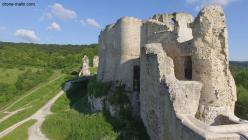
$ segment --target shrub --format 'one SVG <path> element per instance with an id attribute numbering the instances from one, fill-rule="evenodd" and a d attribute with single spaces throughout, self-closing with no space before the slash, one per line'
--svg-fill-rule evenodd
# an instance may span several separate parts
<path id="1" fill-rule="evenodd" d="M 111 83 L 107 82 L 108 83 L 103 83 L 99 81 L 98 82 L 96 76 L 92 76 L 94 77 L 91 77 L 87 87 L 88 91 L 88 95 L 93 96 L 97 98 L 98 97 L 102 97 L 107 95 L 111 87 Z"/>

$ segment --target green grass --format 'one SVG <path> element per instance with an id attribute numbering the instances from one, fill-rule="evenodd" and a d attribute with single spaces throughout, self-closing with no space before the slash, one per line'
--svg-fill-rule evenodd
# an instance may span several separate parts
<path id="1" fill-rule="evenodd" d="M 31 120 L 23 124 L 7 135 L 2 138 L 0 138 L 0 140 L 27 140 L 28 138 L 28 128 L 33 125 L 36 121 L 37 120 Z"/>
<path id="2" fill-rule="evenodd" d="M 48 83 L 49 85 L 49 81 L 52 81 L 60 76 L 61 76 L 61 72 L 59 71 L 54 71 L 54 74 L 50 77 L 48 78 L 46 82 L 43 82 L 39 84 L 33 88 L 20 95 L 17 95 L 10 100 L 6 103 L 0 103 L 1 107 L 0 106 L 0 110 L 4 110 L 7 107 L 16 102 L 20 102 L 17 100 L 23 101 L 21 100 L 30 94 L 34 93 L 34 92 L 43 87 L 47 85 Z M 15 108 L 12 107 L 7 110 L 9 111 L 13 111 L 17 109 L 22 108 L 22 106 L 15 106 Z"/>
<path id="3" fill-rule="evenodd" d="M 1 83 L 12 84 L 14 84 L 16 82 L 17 78 L 21 73 L 25 72 L 25 70 L 20 70 L 16 68 L 11 69 L 1 68 L 0 69 L 0 75 Z"/>
<path id="4" fill-rule="evenodd" d="M 0 119 L 6 115 L 5 113 L 0 112 Z"/>
<path id="5" fill-rule="evenodd" d="M 10 109 L 10 110 L 14 110 L 20 108 L 21 108 L 24 106 L 30 106 L 32 107 L 20 112 L 4 121 L 5 122 L 0 123 L 0 131 L 1 131 L 22 120 L 32 115 L 33 114 L 40 108 L 50 99 L 54 96 L 61 90 L 61 86 L 64 81 L 64 76 L 61 77 L 48 85 L 37 90 L 33 93 L 17 103 L 11 108 Z"/>
<path id="6" fill-rule="evenodd" d="M 0 66 L 0 77 L 1 81 L 0 82 L 3 83 L 10 84 L 14 84 L 17 80 L 18 76 L 23 73 L 28 69 L 32 69 L 30 70 L 36 71 L 40 69 L 32 67 L 20 68 L 1 68 Z"/>
<path id="7" fill-rule="evenodd" d="M 105 118 L 102 113 L 93 114 L 89 114 L 89 107 L 87 103 L 87 97 L 85 96 L 79 99 L 75 102 L 76 106 L 80 106 L 80 112 L 77 110 L 70 108 L 70 101 L 66 96 L 66 95 L 61 96 L 51 109 L 54 114 L 47 117 L 45 121 L 42 126 L 42 130 L 44 134 L 46 134 L 47 137 L 52 140 L 87 140 L 114 140 L 116 139 L 118 135 L 113 130 L 112 125 L 105 120 Z"/>
<path id="8" fill-rule="evenodd" d="M 89 69 L 91 74 L 93 74 L 91 75 L 97 74 L 97 68 L 93 67 L 91 67 Z"/>

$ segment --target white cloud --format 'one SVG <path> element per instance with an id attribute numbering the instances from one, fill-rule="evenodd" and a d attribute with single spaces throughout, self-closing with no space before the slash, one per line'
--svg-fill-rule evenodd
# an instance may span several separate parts
<path id="1" fill-rule="evenodd" d="M 20 29 L 16 30 L 16 31 L 14 35 L 21 38 L 22 39 L 29 42 L 34 42 L 32 43 L 37 42 L 39 41 L 39 39 L 34 31 L 26 29 Z"/>
<path id="2" fill-rule="evenodd" d="M 237 0 L 186 0 L 186 2 L 187 4 L 196 5 L 196 9 L 197 11 L 204 7 L 204 6 L 211 5 L 218 5 L 223 6 L 223 7 L 228 5 L 233 2 Z"/>
<path id="3" fill-rule="evenodd" d="M 52 22 L 50 26 L 48 28 L 49 30 L 56 31 L 61 31 L 61 29 L 60 25 L 55 22 Z"/>
<path id="4" fill-rule="evenodd" d="M 80 23 L 84 25 L 87 25 L 98 28 L 101 28 L 100 24 L 94 19 L 88 18 L 85 20 L 80 20 Z"/>
<path id="5" fill-rule="evenodd" d="M 67 20 L 76 18 L 77 15 L 75 11 L 67 9 L 64 8 L 62 4 L 56 3 L 54 3 L 51 7 L 51 13 L 55 16 L 63 20 Z"/>

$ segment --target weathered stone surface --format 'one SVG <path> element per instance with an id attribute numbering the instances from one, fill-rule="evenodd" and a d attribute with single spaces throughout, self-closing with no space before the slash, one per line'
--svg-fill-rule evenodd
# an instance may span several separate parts
<path id="1" fill-rule="evenodd" d="M 223 9 L 217 6 L 208 6 L 210 7 L 203 8 L 194 22 L 192 26 L 194 39 L 193 44 L 194 48 L 193 59 L 193 79 L 202 82 L 204 86 L 203 86 L 198 113 L 201 120 L 208 124 L 216 123 L 215 120 L 216 117 L 221 114 L 228 115 L 234 113 L 234 109 L 236 98 L 236 87 L 232 76 L 229 69 L 228 48 L 228 42 L 226 22 Z"/>
<path id="2" fill-rule="evenodd" d="M 96 68 L 98 67 L 99 63 L 99 57 L 98 56 L 94 56 L 93 61 L 93 67 Z"/>
<path id="3" fill-rule="evenodd" d="M 177 136 L 175 132 L 176 126 L 176 113 L 190 115 L 194 116 L 197 110 L 199 102 L 201 86 L 201 83 L 193 81 L 180 81 L 176 79 L 174 72 L 174 67 L 173 60 L 164 52 L 161 44 L 148 44 L 142 49 L 141 56 L 141 88 L 140 97 L 141 109 L 140 113 L 144 123 L 151 138 L 155 140 L 162 140 L 166 138 L 172 140 L 176 140 Z"/>
<path id="4" fill-rule="evenodd" d="M 81 74 L 79 75 L 88 76 L 90 75 L 89 64 L 89 60 L 87 56 L 85 55 L 82 60 L 82 67 Z"/>
<path id="5" fill-rule="evenodd" d="M 138 60 L 140 53 L 140 38 L 142 21 L 131 17 L 124 17 L 120 19 L 115 24 L 107 26 L 105 30 L 102 31 L 99 37 L 100 51 L 100 58 L 98 70 L 98 80 L 101 80 L 105 82 L 110 81 L 118 81 L 119 83 L 126 84 L 127 89 L 130 90 L 133 88 L 133 66 L 138 65 Z"/>

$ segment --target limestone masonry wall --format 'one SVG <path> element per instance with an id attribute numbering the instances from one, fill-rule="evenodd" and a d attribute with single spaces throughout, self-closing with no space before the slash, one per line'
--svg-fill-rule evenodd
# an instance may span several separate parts
<path id="1" fill-rule="evenodd" d="M 129 96 L 134 112 L 139 114 L 142 119 L 151 140 L 233 140 L 248 139 L 248 122 L 244 120 L 237 118 L 234 113 L 234 109 L 236 100 L 236 87 L 232 76 L 229 69 L 228 46 L 228 41 L 226 21 L 223 9 L 218 6 L 209 6 L 202 9 L 194 20 L 192 15 L 186 13 L 156 14 L 151 18 L 143 21 L 132 17 L 124 17 L 120 19 L 114 24 L 110 24 L 100 33 L 99 40 L 100 47 L 98 73 L 98 81 L 107 82 L 120 83 L 126 85 L 126 90 L 134 94 Z"/>

